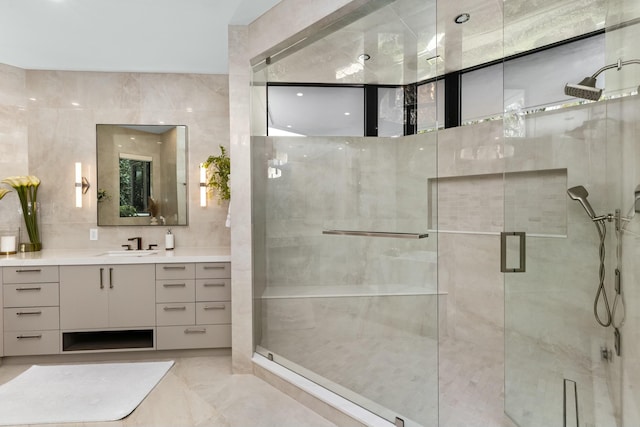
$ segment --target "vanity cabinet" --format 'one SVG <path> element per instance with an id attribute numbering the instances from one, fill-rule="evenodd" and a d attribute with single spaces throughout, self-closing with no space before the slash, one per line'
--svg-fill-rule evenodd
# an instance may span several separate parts
<path id="1" fill-rule="evenodd" d="M 59 354 L 81 352 L 222 348 L 231 346 L 231 267 L 229 262 L 169 262 L 171 263 L 125 264 L 56 265 L 0 268 L 0 330 L 4 335 L 0 342 L 0 356 L 14 356 Z"/>
<path id="2" fill-rule="evenodd" d="M 231 274 L 230 263 L 156 264 L 156 308 L 157 330 L 157 350 L 231 347 Z"/>
<path id="3" fill-rule="evenodd" d="M 155 266 L 151 264 L 133 264 L 129 265 L 104 265 L 60 266 L 60 329 L 65 330 L 77 330 L 119 328 L 155 327 Z"/>
<path id="4" fill-rule="evenodd" d="M 31 267 L 3 267 L 2 272 L 2 284 L 4 347 L 4 356 L 54 354 L 59 353 L 60 344 L 59 319 L 59 270 L 57 266 L 35 266 Z"/>

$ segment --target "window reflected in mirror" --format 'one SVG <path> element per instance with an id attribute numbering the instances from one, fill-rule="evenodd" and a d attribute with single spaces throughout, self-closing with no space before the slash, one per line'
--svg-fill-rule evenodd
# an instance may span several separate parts
<path id="1" fill-rule="evenodd" d="M 150 216 L 149 205 L 149 198 L 151 197 L 152 169 L 152 158 L 147 156 L 141 156 L 123 153 L 120 153 L 119 167 L 120 177 L 120 217 L 146 216 Z"/>

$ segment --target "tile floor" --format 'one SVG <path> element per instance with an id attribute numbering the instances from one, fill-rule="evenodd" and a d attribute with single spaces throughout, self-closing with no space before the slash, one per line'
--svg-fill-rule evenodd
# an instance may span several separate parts
<path id="1" fill-rule="evenodd" d="M 180 427 L 184 426 L 233 427 L 335 427 L 335 425 L 253 375 L 231 375 L 231 357 L 227 355 L 202 356 L 173 358 L 176 363 L 158 385 L 132 414 L 121 421 L 105 423 L 63 424 L 64 427 L 98 427 L 161 426 Z M 12 363 L 0 365 L 0 383 L 5 383 L 30 367 L 32 363 L 16 364 Z M 39 427 L 52 427 L 52 423 Z"/>

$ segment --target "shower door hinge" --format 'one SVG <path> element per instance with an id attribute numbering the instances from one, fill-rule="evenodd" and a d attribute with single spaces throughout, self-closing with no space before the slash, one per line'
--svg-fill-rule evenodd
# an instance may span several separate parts
<path id="1" fill-rule="evenodd" d="M 398 417 L 396 417 L 395 420 L 395 427 L 404 427 L 404 420 Z"/>
<path id="2" fill-rule="evenodd" d="M 526 272 L 526 232 L 501 232 L 501 272 L 506 273 L 515 273 Z M 514 236 L 519 238 L 519 246 L 518 250 L 519 254 L 519 264 L 517 267 L 508 265 L 508 259 L 507 255 L 508 251 L 508 238 Z"/>
<path id="3" fill-rule="evenodd" d="M 267 355 L 268 360 L 273 361 L 274 359 L 274 358 L 273 354 L 269 352 Z"/>

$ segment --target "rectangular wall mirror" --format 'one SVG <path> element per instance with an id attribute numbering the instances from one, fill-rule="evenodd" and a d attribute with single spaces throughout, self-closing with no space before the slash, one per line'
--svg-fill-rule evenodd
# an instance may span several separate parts
<path id="1" fill-rule="evenodd" d="M 182 125 L 126 125 L 98 124 L 96 128 L 97 142 L 97 180 L 98 196 L 97 222 L 98 226 L 143 225 L 188 225 L 187 204 L 187 127 Z"/>

